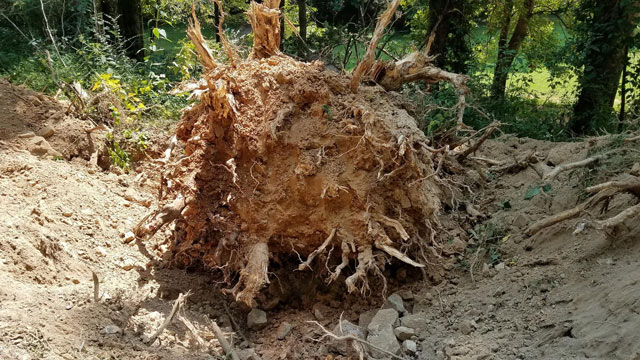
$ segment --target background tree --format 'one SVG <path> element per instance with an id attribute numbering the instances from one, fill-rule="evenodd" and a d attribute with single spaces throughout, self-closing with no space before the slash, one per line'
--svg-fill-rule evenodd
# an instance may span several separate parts
<path id="1" fill-rule="evenodd" d="M 582 56 L 576 65 L 583 70 L 579 76 L 579 95 L 570 124 L 570 129 L 577 134 L 593 133 L 601 128 L 612 129 L 615 119 L 612 112 L 622 72 L 627 60 L 627 50 L 633 40 L 634 30 L 638 23 L 638 13 L 640 9 L 640 2 L 636 0 L 621 0 L 617 1 L 601 0 L 583 0 L 576 16 L 580 22 L 578 44 L 578 49 L 583 49 Z"/>
<path id="2" fill-rule="evenodd" d="M 142 61 L 144 58 L 144 33 L 142 13 L 142 7 L 141 0 L 102 0 L 97 3 L 98 11 L 107 16 L 107 21 L 117 23 L 124 42 L 123 45 L 127 54 L 130 58 Z"/>
<path id="3" fill-rule="evenodd" d="M 470 25 L 467 15 L 467 9 L 471 6 L 463 0 L 429 0 L 429 13 L 427 33 L 427 42 L 430 34 L 434 33 L 434 40 L 430 49 L 430 53 L 437 56 L 435 62 L 437 66 L 458 73 L 466 73 L 468 69 L 468 63 L 473 55 L 470 48 L 468 38 L 470 30 Z"/>
<path id="4" fill-rule="evenodd" d="M 518 9 L 517 20 L 513 31 L 509 40 L 508 38 L 509 30 L 512 22 L 514 9 L 514 0 L 505 0 L 502 6 L 502 23 L 498 43 L 498 52 L 492 86 L 492 96 L 496 98 L 504 98 L 509 71 L 518 52 L 529 30 L 529 22 L 533 16 L 534 4 L 534 0 L 524 0 L 522 8 Z"/>
<path id="5" fill-rule="evenodd" d="M 301 40 L 306 43 L 307 39 L 307 13 L 306 0 L 298 0 L 299 22 L 299 31 Z"/>

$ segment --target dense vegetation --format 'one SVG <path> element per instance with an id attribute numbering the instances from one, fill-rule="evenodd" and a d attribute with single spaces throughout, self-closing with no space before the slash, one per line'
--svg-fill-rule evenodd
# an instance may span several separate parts
<path id="1" fill-rule="evenodd" d="M 378 46 L 377 56 L 384 59 L 397 59 L 417 49 L 428 49 L 437 65 L 447 70 L 470 75 L 472 98 L 465 114 L 465 123 L 478 129 L 497 119 L 504 124 L 502 130 L 524 136 L 556 140 L 605 132 L 623 132 L 636 129 L 639 124 L 638 98 L 640 62 L 637 47 L 640 2 L 635 0 L 503 0 L 464 1 L 460 0 L 405 0 L 391 27 Z M 118 141 L 141 147 L 147 146 L 145 132 L 154 127 L 165 129 L 176 121 L 187 100 L 185 96 L 168 94 L 178 83 L 198 77 L 201 68 L 184 31 L 192 9 L 192 0 L 0 0 L 0 77 L 64 99 L 73 97 L 72 91 L 87 93 L 89 100 L 83 110 L 89 118 L 109 124 L 113 129 L 114 149 L 126 155 Z M 387 6 L 384 0 L 285 0 L 280 7 L 285 17 L 282 50 L 293 56 L 307 60 L 319 59 L 341 71 L 350 71 L 363 56 L 378 15 Z M 240 52 L 246 52 L 252 36 L 246 23 L 247 0 L 221 0 L 223 12 L 210 0 L 195 0 L 193 9 L 203 24 L 204 34 L 217 57 L 224 58 L 215 27 L 223 20 L 223 28 Z M 415 105 L 417 117 L 426 133 L 430 134 L 454 124 L 457 97 L 453 88 L 445 84 L 430 90 L 421 85 L 405 85 L 403 92 Z M 107 104 L 91 101 L 93 95 L 109 93 Z"/>

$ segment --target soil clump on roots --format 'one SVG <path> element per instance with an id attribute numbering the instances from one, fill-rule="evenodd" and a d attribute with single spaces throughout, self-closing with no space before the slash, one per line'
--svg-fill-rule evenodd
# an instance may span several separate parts
<path id="1" fill-rule="evenodd" d="M 184 143 L 184 156 L 166 162 L 160 198 L 166 205 L 143 219 L 136 229 L 138 238 L 150 237 L 164 224 L 176 220 L 174 235 L 169 251 L 176 263 L 184 267 L 198 265 L 221 270 L 229 283 L 236 283 L 229 291 L 239 301 L 251 306 L 257 294 L 269 281 L 269 262 L 282 263 L 293 255 L 300 260 L 299 267 L 290 270 L 313 271 L 327 282 L 344 281 L 348 291 L 369 294 L 368 276 L 378 276 L 386 286 L 382 270 L 392 258 L 429 273 L 441 271 L 436 240 L 438 218 L 447 185 L 437 174 L 434 151 L 412 117 L 380 86 L 362 86 L 354 93 L 349 78 L 329 70 L 319 61 L 308 63 L 298 61 L 279 52 L 278 0 L 262 4 L 251 3 L 250 17 L 254 31 L 254 48 L 248 59 L 239 59 L 232 48 L 227 48 L 231 64 L 218 64 L 213 61 L 201 36 L 197 19 L 188 32 L 207 70 L 192 94 L 201 100 L 186 110 L 177 129 L 177 139 Z"/>

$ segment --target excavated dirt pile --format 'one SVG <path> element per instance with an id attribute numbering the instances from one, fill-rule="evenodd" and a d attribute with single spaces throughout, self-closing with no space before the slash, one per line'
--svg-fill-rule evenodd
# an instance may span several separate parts
<path id="1" fill-rule="evenodd" d="M 177 130 L 177 139 L 185 144 L 184 156 L 168 162 L 165 168 L 162 201 L 168 205 L 143 220 L 136 230 L 138 238 L 153 235 L 162 225 L 177 219 L 170 251 L 180 266 L 203 264 L 209 268 L 220 269 L 235 286 L 229 290 L 238 300 L 250 305 L 260 289 L 269 282 L 268 264 L 293 256 L 300 259 L 299 271 L 314 270 L 328 282 L 345 281 L 349 292 L 368 293 L 368 276 L 377 276 L 384 280 L 381 270 L 391 257 L 429 272 L 438 264 L 436 233 L 444 183 L 434 171 L 433 151 L 409 114 L 394 103 L 381 86 L 361 86 L 356 93 L 350 90 L 350 78 L 326 69 L 321 62 L 303 63 L 280 53 L 277 3 L 264 5 L 252 4 L 250 16 L 254 30 L 254 50 L 247 60 L 239 60 L 229 47 L 230 65 L 216 64 L 210 59 L 204 41 L 199 51 L 207 70 L 194 93 L 201 101 L 186 110 Z M 201 37 L 197 23 L 188 32 L 192 39 Z"/>

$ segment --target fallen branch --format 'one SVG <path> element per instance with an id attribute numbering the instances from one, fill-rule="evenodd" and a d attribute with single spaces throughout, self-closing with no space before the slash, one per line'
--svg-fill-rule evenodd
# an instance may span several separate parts
<path id="1" fill-rule="evenodd" d="M 233 348 L 227 340 L 219 327 L 215 321 L 209 319 L 210 324 L 215 336 L 223 349 L 226 355 L 233 360 L 240 360 L 237 354 Z"/>
<path id="2" fill-rule="evenodd" d="M 352 335 L 345 335 L 339 336 L 328 330 L 317 321 L 308 321 L 306 322 L 314 324 L 322 329 L 325 333 L 319 341 L 328 336 L 336 341 L 355 341 L 370 347 L 391 357 L 395 359 L 404 360 L 406 359 L 393 353 L 374 345 L 367 341 Z"/>
<path id="3" fill-rule="evenodd" d="M 150 337 L 145 341 L 143 341 L 149 345 L 152 345 L 158 337 L 170 323 L 178 311 L 184 304 L 186 300 L 191 293 L 189 290 L 186 294 L 180 293 L 178 297 L 174 303 L 171 311 L 169 315 L 162 324 L 151 337 Z"/>
<path id="4" fill-rule="evenodd" d="M 205 348 L 207 344 L 198 333 L 198 332 L 194 325 L 185 317 L 180 314 L 178 314 L 178 318 L 192 334 L 196 342 L 200 348 Z"/>

